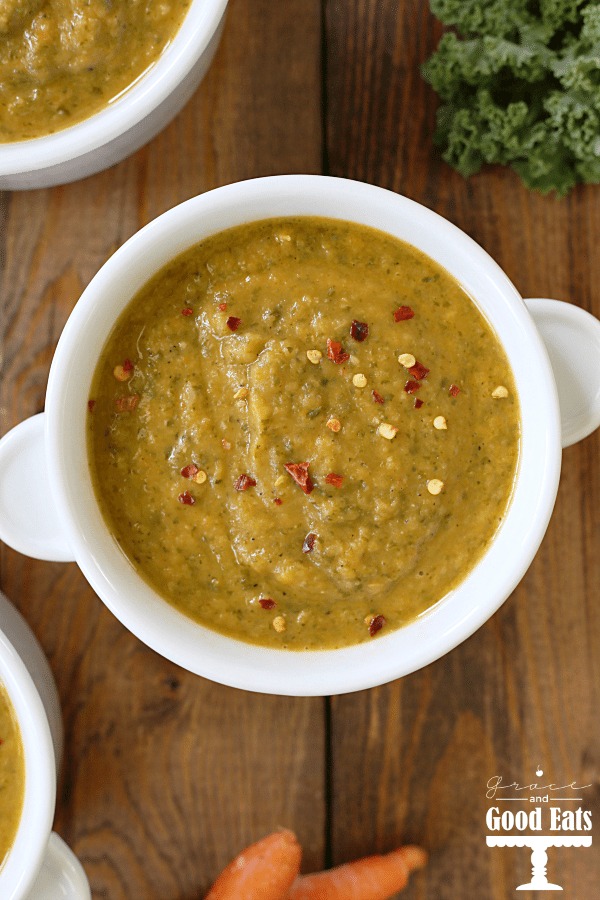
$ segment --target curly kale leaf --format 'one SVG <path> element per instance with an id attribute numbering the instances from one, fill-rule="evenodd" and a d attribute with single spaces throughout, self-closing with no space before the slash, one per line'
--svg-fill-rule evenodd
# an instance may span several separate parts
<path id="1" fill-rule="evenodd" d="M 438 49 L 423 67 L 423 74 L 444 101 L 438 111 L 437 141 L 444 149 L 444 159 L 465 176 L 477 173 L 484 164 L 512 165 L 529 188 L 564 195 L 578 182 L 600 182 L 600 3 L 581 0 L 492 0 L 431 0 L 432 9 L 448 24 L 455 25 L 466 38 L 449 31 L 442 37 Z"/>

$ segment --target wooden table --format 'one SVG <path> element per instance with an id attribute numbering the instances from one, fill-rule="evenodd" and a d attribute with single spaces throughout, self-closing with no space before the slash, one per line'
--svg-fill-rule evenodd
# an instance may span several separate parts
<path id="1" fill-rule="evenodd" d="M 1 586 L 26 617 L 45 648 L 57 680 L 64 710 L 67 756 L 58 795 L 56 827 L 83 861 L 96 897 L 117 900 L 197 900 L 223 865 L 243 846 L 281 825 L 295 829 L 304 847 L 304 869 L 311 870 L 414 840 L 431 850 L 430 866 L 402 896 L 435 900 L 502 900 L 530 876 L 529 855 L 523 849 L 488 849 L 485 844 L 485 782 L 495 774 L 527 784 L 540 764 L 552 781 L 593 783 L 585 798 L 598 822 L 600 746 L 600 434 L 566 450 L 557 507 L 542 547 L 523 582 L 492 620 L 461 647 L 423 671 L 379 689 L 332 699 L 297 699 L 252 695 L 203 681 L 161 658 L 128 633 L 95 596 L 75 566 L 34 562 L 2 547 Z M 66 187 L 2 196 L 0 207 L 2 263 L 2 433 L 24 417 L 42 410 L 49 364 L 63 324 L 85 285 L 115 248 L 148 221 L 180 201 L 226 182 L 272 173 L 323 172 L 372 182 L 410 196 L 446 216 L 485 246 L 525 296 L 555 296 L 600 314 L 600 189 L 586 186 L 562 201 L 531 195 L 509 171 L 491 170 L 467 182 L 442 163 L 432 144 L 436 98 L 419 76 L 418 65 L 435 47 L 440 31 L 423 0 L 232 0 L 223 41 L 208 77 L 181 115 L 146 148 L 106 173 Z M 564 897 L 592 900 L 600 884 L 600 832 L 592 849 L 554 849 L 548 874 L 564 886 Z"/>

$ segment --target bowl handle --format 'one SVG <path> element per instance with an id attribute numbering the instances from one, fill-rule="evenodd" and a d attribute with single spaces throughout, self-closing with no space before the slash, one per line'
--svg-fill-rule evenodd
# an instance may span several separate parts
<path id="1" fill-rule="evenodd" d="M 54 832 L 50 835 L 42 866 L 33 887 L 27 896 L 27 900 L 56 900 L 60 897 L 66 900 L 91 900 L 91 892 L 88 880 L 81 864 L 75 855 L 58 834 Z"/>
<path id="2" fill-rule="evenodd" d="M 594 316 L 574 304 L 549 299 L 536 298 L 524 300 L 546 347 L 556 382 L 560 411 L 563 449 L 583 439 L 600 426 L 600 321 Z"/>
<path id="3" fill-rule="evenodd" d="M 74 555 L 68 543 L 51 494 L 45 447 L 45 414 L 41 413 L 25 420 L 10 431 L 0 440 L 0 539 L 17 551 L 34 558 L 53 561 L 74 561 Z"/>

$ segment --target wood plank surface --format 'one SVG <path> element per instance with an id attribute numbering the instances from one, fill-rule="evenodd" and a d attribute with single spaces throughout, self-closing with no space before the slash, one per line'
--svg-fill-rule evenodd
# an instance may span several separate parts
<path id="1" fill-rule="evenodd" d="M 99 602 L 76 567 L 32 561 L 3 547 L 0 558 L 3 590 L 23 612 L 46 650 L 59 687 L 66 727 L 66 760 L 57 803 L 56 828 L 83 861 L 96 899 L 120 900 L 198 900 L 221 868 L 245 845 L 281 825 L 295 828 L 304 846 L 305 866 L 315 870 L 323 864 L 325 825 L 325 701 L 253 695 L 208 683 L 167 662 L 132 637 Z M 176 203 L 218 185 L 248 177 L 294 171 L 318 172 L 321 164 L 321 12 L 318 0 L 288 0 L 282 5 L 264 0 L 232 0 L 222 43 L 210 72 L 191 102 L 172 124 L 147 147 L 114 168 L 82 182 L 50 190 L 4 195 L 0 206 L 2 249 L 2 372 L 0 401 L 2 433 L 26 416 L 42 410 L 49 364 L 62 327 L 83 288 L 110 254 L 142 225 Z"/>
<path id="2" fill-rule="evenodd" d="M 403 896 L 410 898 L 481 898 L 500 900 L 513 896 L 515 886 L 530 879 L 529 852 L 522 849 L 488 849 L 485 845 L 486 782 L 494 774 L 525 785 L 533 781 L 538 764 L 555 784 L 591 784 L 584 805 L 600 820 L 599 766 L 600 622 L 597 599 L 600 593 L 600 437 L 597 433 L 564 453 L 562 481 L 552 523 L 530 571 L 498 614 L 467 642 L 423 671 L 379 689 L 332 700 L 332 860 L 339 862 L 368 851 L 387 850 L 406 839 L 422 842 L 432 851 L 431 864 Z M 477 240 L 505 270 L 523 295 L 568 300 L 600 316 L 600 260 L 596 251 L 600 236 L 600 193 L 597 187 L 580 187 L 567 199 L 542 198 L 527 191 L 512 172 L 492 168 L 466 182 L 442 162 L 432 145 L 436 97 L 419 76 L 419 66 L 435 48 L 441 29 L 420 0 L 350 0 L 327 3 L 327 157 L 331 174 L 365 180 L 398 191 L 441 213 Z M 564 886 L 564 896 L 595 898 L 600 880 L 600 849 L 595 844 L 589 850 L 551 849 L 548 876 Z"/>
<path id="3" fill-rule="evenodd" d="M 131 636 L 97 599 L 76 567 L 32 561 L 2 546 L 0 553 L 1 586 L 27 618 L 48 654 L 63 704 L 67 754 L 57 802 L 56 828 L 79 855 L 89 876 L 95 900 L 199 900 L 216 874 L 241 847 L 280 825 L 295 829 L 304 847 L 304 870 L 317 869 L 412 840 L 431 850 L 431 863 L 402 896 L 422 900 L 505 900 L 531 873 L 527 850 L 488 849 L 485 844 L 486 783 L 493 774 L 526 784 L 540 764 L 550 781 L 592 783 L 584 804 L 600 819 L 600 606 L 600 436 L 596 434 L 566 451 L 557 505 L 545 541 L 525 579 L 495 617 L 466 643 L 423 671 L 378 689 L 328 700 L 257 696 L 211 684 L 166 662 Z M 443 163 L 432 145 L 436 99 L 419 74 L 419 65 L 433 50 L 441 33 L 424 0 L 232 0 L 223 40 L 208 76 L 183 112 L 150 145 L 106 173 L 53 190 L 0 195 L 1 339 L 0 432 L 43 408 L 48 368 L 62 327 L 85 285 L 111 253 L 150 218 L 200 192 L 237 179 L 286 172 L 320 172 L 365 180 L 398 191 L 440 212 L 484 245 L 525 296 L 554 296 L 600 314 L 600 190 L 580 187 L 565 201 L 533 195 L 509 172 L 493 168 L 466 182 Z M 551 850 L 548 875 L 563 884 L 565 897 L 593 900 L 600 882 L 600 853 L 597 843 L 587 850 Z"/>

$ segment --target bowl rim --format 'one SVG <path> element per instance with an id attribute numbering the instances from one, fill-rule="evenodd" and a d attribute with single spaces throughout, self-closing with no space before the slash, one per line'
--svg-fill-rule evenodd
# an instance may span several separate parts
<path id="1" fill-rule="evenodd" d="M 0 142 L 0 176 L 15 175 L 42 170 L 76 159 L 107 145 L 137 125 L 166 100 L 183 80 L 204 53 L 217 30 L 227 8 L 228 0 L 191 0 L 190 6 L 176 34 L 153 64 L 113 101 L 86 119 L 53 133 L 22 141 Z"/>
<path id="2" fill-rule="evenodd" d="M 25 664 L 4 632 L 0 630 L 0 682 L 4 685 L 16 716 L 21 734 L 25 761 L 25 791 L 23 809 L 14 841 L 0 870 L 0 888 L 3 896 L 10 900 L 26 897 L 34 883 L 44 858 L 54 816 L 56 789 L 55 755 L 49 724 L 43 703 Z"/>
<path id="3" fill-rule="evenodd" d="M 137 232 L 106 262 L 83 293 L 63 331 L 51 366 L 46 405 L 46 440 L 52 493 L 77 561 L 93 588 L 118 618 L 147 645 L 190 671 L 224 684 L 260 692 L 307 696 L 345 693 L 382 684 L 428 665 L 469 637 L 501 606 L 525 573 L 543 538 L 554 504 L 560 471 L 561 451 L 557 392 L 546 350 L 520 296 L 504 272 L 480 246 L 450 222 L 420 204 L 392 192 L 360 182 L 315 175 L 285 175 L 249 180 L 215 189 L 174 207 Z M 503 299 L 510 327 L 518 328 L 518 339 L 525 358 L 516 360 L 502 339 L 518 387 L 522 410 L 525 395 L 530 409 L 543 419 L 543 429 L 523 419 L 521 459 L 512 502 L 499 531 L 475 567 L 454 591 L 415 621 L 372 642 L 335 650 L 283 651 L 247 644 L 192 623 L 198 642 L 186 637 L 191 621 L 157 596 L 137 574 L 130 578 L 131 567 L 103 524 L 91 490 L 87 461 L 74 451 L 87 415 L 69 399 L 69 387 L 83 399 L 92 377 L 82 386 L 82 353 L 78 354 L 82 334 L 93 335 L 98 348 L 93 365 L 105 341 L 97 336 L 106 315 L 101 299 L 118 290 L 130 298 L 151 275 L 135 276 L 141 264 L 156 272 L 169 259 L 198 241 L 198 228 L 206 237 L 234 224 L 270 217 L 250 211 L 258 207 L 271 209 L 271 216 L 301 214 L 330 204 L 320 215 L 371 224 L 371 219 L 396 213 L 403 228 L 410 226 L 417 247 L 430 233 L 449 260 L 450 273 L 458 253 L 476 271 L 487 291 Z M 461 607 L 460 596 L 485 590 L 485 600 L 474 599 L 466 610 Z M 443 624 L 443 634 L 430 629 L 432 618 Z M 524 499 L 525 483 L 533 484 L 534 494 Z M 519 525 L 515 515 L 525 514 L 527 521 Z M 509 536 L 508 522 L 520 539 Z M 395 233 L 390 227 L 379 225 L 384 232 Z M 141 595 L 146 606 L 136 606 Z M 517 378 L 516 362 L 523 372 Z M 481 310 L 480 296 L 473 298 Z M 498 321 L 491 321 L 498 335 Z"/>

